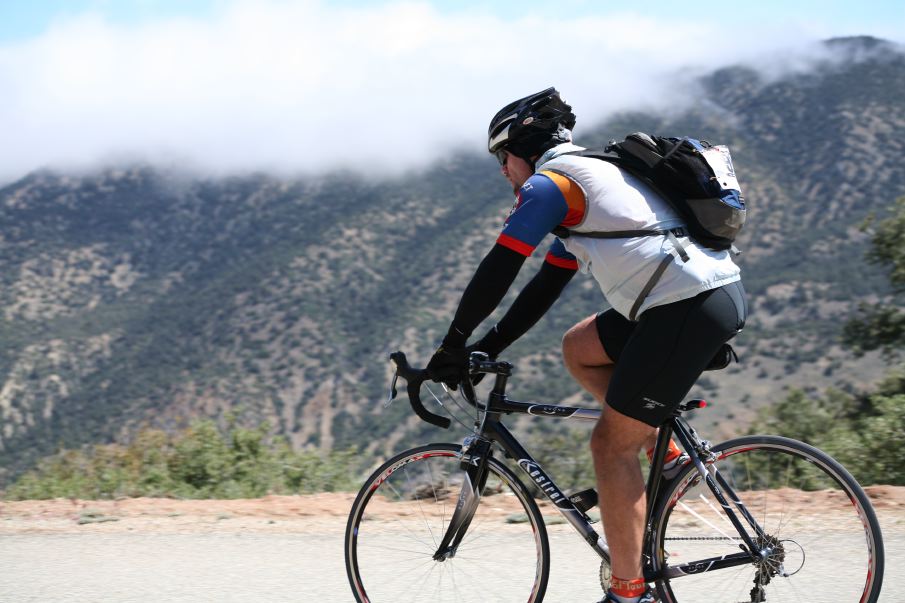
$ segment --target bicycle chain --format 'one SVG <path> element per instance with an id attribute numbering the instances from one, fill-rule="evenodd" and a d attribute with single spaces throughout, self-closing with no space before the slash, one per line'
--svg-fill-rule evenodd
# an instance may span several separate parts
<path id="1" fill-rule="evenodd" d="M 728 537 L 673 537 L 671 538 L 664 538 L 664 541 L 726 541 L 732 541 L 736 539 Z"/>

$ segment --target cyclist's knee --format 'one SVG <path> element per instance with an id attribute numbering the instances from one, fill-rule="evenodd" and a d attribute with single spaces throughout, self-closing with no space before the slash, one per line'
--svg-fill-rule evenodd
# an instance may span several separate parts
<path id="1" fill-rule="evenodd" d="M 577 341 L 578 337 L 576 333 L 576 329 L 577 325 L 572 327 L 562 336 L 561 348 L 564 361 L 568 366 L 574 362 L 577 355 Z"/>
<path id="2" fill-rule="evenodd" d="M 589 444 L 592 457 L 597 465 L 606 466 L 628 462 L 637 460 L 641 446 L 638 442 L 627 442 L 619 438 L 615 434 L 604 429 L 594 429 Z"/>
<path id="3" fill-rule="evenodd" d="M 590 445 L 593 454 L 610 458 L 623 457 L 635 457 L 638 453 L 650 440 L 657 430 L 647 424 L 607 407 L 593 430 Z"/>
<path id="4" fill-rule="evenodd" d="M 564 361 L 567 366 L 599 366 L 613 363 L 604 350 L 596 326 L 596 315 L 592 315 L 576 324 L 563 334 L 562 343 L 562 350 Z"/>

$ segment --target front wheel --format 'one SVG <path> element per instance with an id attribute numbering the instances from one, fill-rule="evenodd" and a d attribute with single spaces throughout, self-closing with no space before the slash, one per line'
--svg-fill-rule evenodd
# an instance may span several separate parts
<path id="1" fill-rule="evenodd" d="M 465 473 L 460 467 L 461 447 L 454 444 L 431 444 L 400 453 L 382 465 L 366 481 L 353 504 L 345 534 L 345 557 L 347 573 L 356 601 L 374 603 L 489 601 L 538 603 L 543 600 L 549 572 L 549 544 L 543 520 L 538 507 L 524 486 L 505 465 L 493 458 L 489 458 L 487 479 L 482 489 L 480 503 L 464 537 L 452 555 L 439 560 L 433 559 L 456 507 Z"/>
<path id="2" fill-rule="evenodd" d="M 657 583 L 663 603 L 686 603 L 697 601 L 724 603 L 775 601 L 798 602 L 875 603 L 879 595 L 884 567 L 884 552 L 879 524 L 869 500 L 854 478 L 835 460 L 814 447 L 794 440 L 773 436 L 752 436 L 735 439 L 714 447 L 717 460 L 708 468 L 715 481 L 727 484 L 750 515 L 746 520 L 730 499 L 730 505 L 760 550 L 769 551 L 767 558 L 723 569 L 713 569 L 710 561 L 745 551 L 744 544 L 725 512 L 693 466 L 689 466 L 668 485 L 659 504 L 654 523 L 652 554 L 657 570 L 670 573 L 670 568 L 685 567 L 685 573 Z"/>

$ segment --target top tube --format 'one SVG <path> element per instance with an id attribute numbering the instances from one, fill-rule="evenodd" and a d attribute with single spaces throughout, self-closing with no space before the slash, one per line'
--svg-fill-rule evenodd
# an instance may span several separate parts
<path id="1" fill-rule="evenodd" d="M 505 394 L 508 378 L 516 371 L 512 364 L 504 361 L 490 361 L 487 355 L 481 352 L 472 352 L 469 362 L 469 378 L 460 382 L 464 398 L 469 404 L 486 412 L 508 414 L 516 413 L 549 418 L 565 418 L 586 421 L 595 421 L 599 419 L 602 411 L 598 409 L 509 400 Z M 426 422 L 448 429 L 451 424 L 450 419 L 428 411 L 424 406 L 420 396 L 421 384 L 430 378 L 426 369 L 416 369 L 409 364 L 403 352 L 397 351 L 389 356 L 396 366 L 390 399 L 394 399 L 397 394 L 395 386 L 397 377 L 401 377 L 407 381 L 407 392 L 410 404 L 417 415 Z M 496 374 L 495 383 L 488 397 L 486 405 L 479 405 L 470 377 L 481 374 Z M 680 404 L 672 416 L 678 417 L 682 412 L 707 406 L 705 400 L 695 399 Z"/>

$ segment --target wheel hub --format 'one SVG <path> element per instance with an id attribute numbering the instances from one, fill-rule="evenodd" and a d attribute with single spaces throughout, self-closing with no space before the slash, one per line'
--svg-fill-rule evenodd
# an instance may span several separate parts
<path id="1" fill-rule="evenodd" d="M 769 551 L 766 557 L 757 563 L 759 569 L 758 574 L 764 573 L 767 577 L 766 584 L 773 577 L 779 575 L 785 558 L 785 548 L 783 542 L 773 536 L 767 535 L 763 535 L 754 540 L 759 551 Z"/>
<path id="2" fill-rule="evenodd" d="M 785 575 L 782 570 L 785 559 L 785 548 L 782 541 L 773 536 L 763 535 L 754 540 L 758 551 L 767 551 L 767 555 L 755 563 L 757 570 L 754 577 L 754 586 L 750 593 L 751 603 L 761 603 L 767 600 L 766 593 L 764 587 L 775 577 L 779 575 Z"/>

